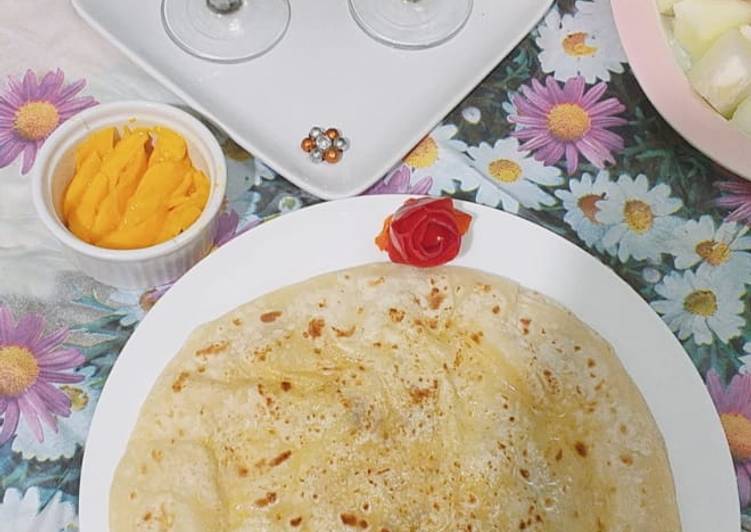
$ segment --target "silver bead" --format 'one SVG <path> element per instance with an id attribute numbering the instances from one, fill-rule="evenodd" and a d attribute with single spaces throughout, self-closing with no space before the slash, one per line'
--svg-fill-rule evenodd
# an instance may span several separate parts
<path id="1" fill-rule="evenodd" d="M 314 140 L 323 135 L 324 131 L 321 127 L 313 127 L 310 131 L 309 136 Z"/>
<path id="2" fill-rule="evenodd" d="M 310 153 L 310 160 L 315 163 L 319 163 L 322 162 L 323 158 L 323 151 L 317 148 L 314 148 Z"/>
<path id="3" fill-rule="evenodd" d="M 332 141 L 325 135 L 321 135 L 315 139 L 316 141 L 316 145 L 319 149 L 324 151 L 328 149 L 332 146 Z"/>
<path id="4" fill-rule="evenodd" d="M 342 151 L 346 151 L 349 149 L 350 145 L 349 139 L 345 137 L 338 137 L 334 142 L 334 147 L 339 150 Z"/>

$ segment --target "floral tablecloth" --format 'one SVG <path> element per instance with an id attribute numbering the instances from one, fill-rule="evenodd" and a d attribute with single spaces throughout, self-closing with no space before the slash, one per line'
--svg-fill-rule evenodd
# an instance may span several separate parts
<path id="1" fill-rule="evenodd" d="M 608 0 L 559 0 L 530 36 L 396 168 L 367 193 L 426 193 L 470 200 L 509 211 L 540 224 L 583 247 L 631 283 L 675 333 L 702 376 L 719 411 L 734 458 L 745 529 L 751 531 L 751 311 L 747 290 L 751 280 L 751 183 L 738 180 L 687 145 L 655 112 L 631 74 L 614 25 Z M 0 531 L 76 531 L 80 469 L 89 423 L 106 378 L 130 334 L 168 286 L 140 292 L 118 290 L 93 282 L 68 263 L 32 212 L 27 176 L 43 140 L 60 122 L 92 104 L 126 98 L 141 98 L 180 103 L 79 21 L 66 1 L 13 2 L 0 24 L 0 186 Z M 227 198 L 216 241 L 217 247 L 270 218 L 320 201 L 288 183 L 217 130 L 231 170 Z"/>

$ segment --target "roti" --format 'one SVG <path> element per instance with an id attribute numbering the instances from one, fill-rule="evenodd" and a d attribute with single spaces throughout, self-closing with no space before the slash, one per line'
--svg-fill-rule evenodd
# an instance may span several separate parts
<path id="1" fill-rule="evenodd" d="M 112 531 L 355 531 L 594 531 L 668 532 L 680 530 L 675 491 L 664 443 L 647 405 L 607 342 L 556 302 L 506 279 L 457 266 L 425 270 L 391 264 L 374 264 L 317 277 L 261 297 L 196 330 L 157 381 L 142 409 L 111 486 L 110 521 Z"/>

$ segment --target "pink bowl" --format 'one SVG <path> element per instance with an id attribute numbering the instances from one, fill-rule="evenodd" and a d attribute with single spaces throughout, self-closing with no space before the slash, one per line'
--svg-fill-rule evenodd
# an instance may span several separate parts
<path id="1" fill-rule="evenodd" d="M 751 138 L 737 129 L 713 109 L 694 91 L 679 64 L 671 47 L 655 0 L 611 0 L 613 12 L 620 36 L 634 74 L 651 102 L 670 125 L 691 144 L 710 158 L 732 172 L 751 180 Z"/>

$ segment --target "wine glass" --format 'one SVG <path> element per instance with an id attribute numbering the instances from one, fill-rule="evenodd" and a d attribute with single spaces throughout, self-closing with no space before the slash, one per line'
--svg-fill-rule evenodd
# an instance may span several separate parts
<path id="1" fill-rule="evenodd" d="M 162 18 L 165 29 L 172 40 L 185 51 L 197 57 L 217 62 L 233 63 L 248 60 L 259 56 L 271 49 L 278 43 L 286 31 L 290 21 L 290 7 L 289 0 L 162 0 Z"/>
<path id="2" fill-rule="evenodd" d="M 433 47 L 451 39 L 463 28 L 470 16 L 474 0 L 349 0 L 350 10 L 353 17 L 365 32 L 375 39 L 392 46 L 400 48 L 417 49 Z"/>

